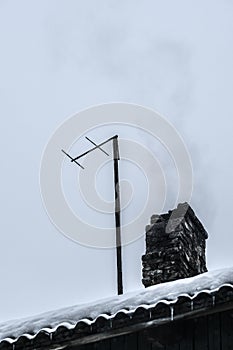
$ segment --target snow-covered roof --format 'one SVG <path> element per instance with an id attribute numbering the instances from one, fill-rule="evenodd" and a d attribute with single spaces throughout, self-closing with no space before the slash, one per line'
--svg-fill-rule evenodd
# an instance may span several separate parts
<path id="1" fill-rule="evenodd" d="M 189 297 L 191 304 L 200 293 L 205 293 L 212 295 L 224 287 L 229 287 L 233 289 L 233 267 L 209 272 L 193 277 L 157 285 L 126 294 L 105 299 L 85 304 L 68 307 L 53 311 L 44 313 L 33 317 L 12 321 L 5 322 L 0 324 L 0 341 L 8 342 L 12 344 L 16 343 L 19 337 L 23 336 L 29 339 L 33 339 L 41 332 L 48 334 L 51 338 L 58 328 L 62 326 L 69 330 L 74 329 L 81 322 L 91 327 L 95 324 L 96 320 L 103 317 L 110 322 L 116 318 L 119 313 L 132 316 L 140 308 L 147 310 L 151 310 L 157 305 L 162 303 L 172 308 L 177 302 L 180 297 Z M 174 317 L 173 311 L 175 310 L 171 309 L 171 317 Z"/>

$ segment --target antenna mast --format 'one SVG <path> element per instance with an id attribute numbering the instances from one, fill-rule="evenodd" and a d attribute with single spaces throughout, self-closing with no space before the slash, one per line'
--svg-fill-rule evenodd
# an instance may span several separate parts
<path id="1" fill-rule="evenodd" d="M 119 163 L 118 163 L 120 159 L 119 152 L 118 135 L 116 135 L 103 142 L 98 145 L 87 137 L 85 138 L 95 146 L 92 148 L 78 156 L 74 158 L 72 157 L 66 152 L 63 149 L 62 152 L 72 160 L 70 161 L 75 163 L 83 169 L 84 168 L 77 160 L 91 152 L 97 149 L 101 150 L 104 153 L 108 156 L 110 155 L 100 147 L 110 141 L 113 141 L 113 150 L 114 172 L 114 184 L 115 206 L 115 219 L 116 241 L 116 246 L 117 268 L 117 277 L 118 295 L 123 294 L 123 290 L 122 267 L 122 256 L 121 233 L 121 220 L 120 199 L 120 195 L 119 172 Z"/>
<path id="2" fill-rule="evenodd" d="M 119 172 L 118 163 L 120 159 L 119 153 L 118 136 L 116 136 L 113 140 L 113 147 L 114 169 L 114 176 L 115 198 L 115 217 L 116 235 L 116 239 L 117 261 L 117 271 L 118 291 L 118 295 L 123 294 L 122 268 L 122 263 L 121 232 L 121 220 L 120 213 L 121 215 L 120 208 L 120 191 L 119 176 Z"/>

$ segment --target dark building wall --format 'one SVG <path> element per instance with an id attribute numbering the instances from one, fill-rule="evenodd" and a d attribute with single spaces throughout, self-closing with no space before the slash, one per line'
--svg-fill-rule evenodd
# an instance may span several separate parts
<path id="1" fill-rule="evenodd" d="M 183 321 L 175 321 L 165 325 L 150 329 L 146 331 L 142 331 L 101 341 L 96 343 L 79 346 L 65 348 L 68 350 L 233 350 L 233 308 L 232 310 Z"/>
<path id="2" fill-rule="evenodd" d="M 164 282 L 173 281 L 182 278 L 191 277 L 207 271 L 205 253 L 207 234 L 204 228 L 195 215 L 188 203 L 178 204 L 178 208 L 163 215 L 152 215 L 151 222 L 146 228 L 146 253 L 142 257 L 143 272 L 143 277 L 142 281 L 145 287 Z"/>

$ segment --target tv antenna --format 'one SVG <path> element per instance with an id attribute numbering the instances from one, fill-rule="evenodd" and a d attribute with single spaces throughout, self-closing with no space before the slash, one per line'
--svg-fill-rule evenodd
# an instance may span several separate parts
<path id="1" fill-rule="evenodd" d="M 88 141 L 94 145 L 94 147 L 83 153 L 73 158 L 66 152 L 62 148 L 62 151 L 66 156 L 70 158 L 72 162 L 84 169 L 84 167 L 77 161 L 81 158 L 85 156 L 89 153 L 97 149 L 98 149 L 104 153 L 108 156 L 110 155 L 101 147 L 112 140 L 113 150 L 114 175 L 114 184 L 115 206 L 115 219 L 116 241 L 116 246 L 117 268 L 117 277 L 118 295 L 123 294 L 122 268 L 122 257 L 121 234 L 121 226 L 120 195 L 119 174 L 119 170 L 118 163 L 120 159 L 119 153 L 118 134 L 112 137 L 99 144 L 97 144 L 87 137 L 85 137 Z"/>

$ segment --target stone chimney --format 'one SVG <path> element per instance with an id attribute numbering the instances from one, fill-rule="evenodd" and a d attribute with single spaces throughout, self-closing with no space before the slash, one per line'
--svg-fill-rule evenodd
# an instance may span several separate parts
<path id="1" fill-rule="evenodd" d="M 151 286 L 156 284 L 194 276 L 207 271 L 205 254 L 206 242 L 208 235 L 203 226 L 196 216 L 194 212 L 187 203 L 182 203 L 174 210 L 162 215 L 153 215 L 151 218 L 151 224 L 146 227 L 146 254 L 142 256 L 143 273 L 143 277 L 142 281 L 145 287 Z"/>

